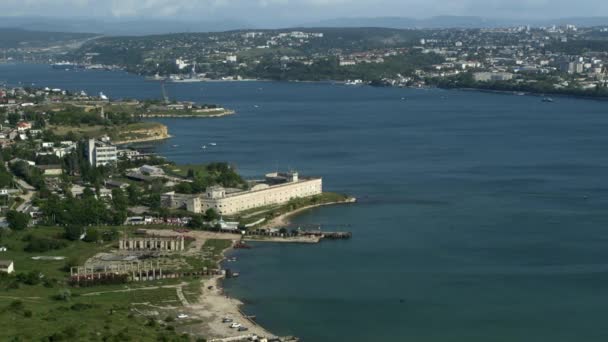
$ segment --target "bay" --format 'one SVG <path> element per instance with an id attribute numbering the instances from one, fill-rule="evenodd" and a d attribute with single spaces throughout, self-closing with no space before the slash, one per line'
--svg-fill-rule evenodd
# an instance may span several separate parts
<path id="1" fill-rule="evenodd" d="M 608 338 L 604 317 L 608 316 L 608 210 L 608 134 L 608 105 L 603 102 L 560 97 L 555 103 L 544 103 L 537 97 L 459 91 L 370 88 L 308 83 L 222 82 L 212 83 L 167 84 L 171 98 L 207 103 L 219 103 L 238 112 L 235 116 L 215 119 L 161 119 L 175 138 L 151 146 L 157 152 L 179 163 L 233 162 L 245 176 L 256 177 L 277 169 L 298 169 L 302 174 L 323 176 L 325 190 L 348 193 L 360 198 L 356 205 L 319 208 L 297 216 L 294 222 L 353 232 L 353 240 L 307 245 L 256 244 L 254 249 L 234 252 L 239 261 L 230 265 L 241 273 L 240 279 L 225 281 L 226 292 L 246 302 L 245 312 L 257 316 L 259 323 L 277 334 L 299 336 L 305 341 L 602 341 Z M 0 65 L 0 81 L 100 92 L 113 97 L 160 98 L 160 85 L 122 72 L 58 71 L 42 65 Z M 200 147 L 211 142 L 218 144 L 203 151 Z"/>

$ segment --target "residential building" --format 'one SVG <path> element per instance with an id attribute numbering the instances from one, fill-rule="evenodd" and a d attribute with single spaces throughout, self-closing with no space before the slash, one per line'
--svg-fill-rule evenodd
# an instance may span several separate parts
<path id="1" fill-rule="evenodd" d="M 502 72 L 479 72 L 473 74 L 474 80 L 479 82 L 498 81 L 507 81 L 512 79 L 513 78 L 513 74 L 512 73 Z"/>
<path id="2" fill-rule="evenodd" d="M 63 172 L 61 165 L 38 165 L 37 168 L 42 171 L 43 175 L 48 176 L 60 176 Z"/>
<path id="3" fill-rule="evenodd" d="M 103 142 L 93 139 L 89 139 L 86 146 L 86 152 L 90 165 L 98 167 L 116 163 L 118 159 L 117 148 L 109 143 Z"/>
<path id="4" fill-rule="evenodd" d="M 12 260 L 0 260 L 0 272 L 9 274 L 14 273 L 14 264 Z"/>

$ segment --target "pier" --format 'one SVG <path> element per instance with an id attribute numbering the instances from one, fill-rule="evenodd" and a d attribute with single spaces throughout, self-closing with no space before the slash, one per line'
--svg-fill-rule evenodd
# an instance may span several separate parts
<path id="1" fill-rule="evenodd" d="M 258 237 L 270 238 L 275 242 L 283 240 L 288 241 L 300 238 L 316 238 L 314 242 L 318 242 L 323 239 L 334 240 L 346 240 L 352 238 L 352 232 L 342 231 L 332 231 L 312 230 L 304 230 L 296 229 L 289 231 L 284 228 L 282 229 L 259 229 L 252 231 L 248 231 L 246 235 L 247 239 Z"/>
<path id="2" fill-rule="evenodd" d="M 350 232 L 333 232 L 313 231 L 301 231 L 298 235 L 305 236 L 314 236 L 326 239 L 336 240 L 339 239 L 351 239 L 352 237 L 352 233 Z"/>

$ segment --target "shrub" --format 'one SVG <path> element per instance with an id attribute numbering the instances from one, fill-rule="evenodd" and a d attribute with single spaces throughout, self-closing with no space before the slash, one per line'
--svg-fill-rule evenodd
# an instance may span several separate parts
<path id="1" fill-rule="evenodd" d="M 42 276 L 40 272 L 38 271 L 31 271 L 27 273 L 19 273 L 17 276 L 17 280 L 22 283 L 29 285 L 36 285 L 40 283 L 41 281 Z"/>
<path id="2" fill-rule="evenodd" d="M 71 291 L 68 289 L 63 289 L 59 291 L 59 293 L 52 297 L 56 300 L 63 301 L 70 301 L 71 297 Z"/>
<path id="3" fill-rule="evenodd" d="M 42 238 L 30 236 L 29 238 L 29 242 L 24 249 L 27 252 L 45 252 L 49 251 L 63 248 L 67 246 L 66 242 L 53 239 L 46 238 Z"/>

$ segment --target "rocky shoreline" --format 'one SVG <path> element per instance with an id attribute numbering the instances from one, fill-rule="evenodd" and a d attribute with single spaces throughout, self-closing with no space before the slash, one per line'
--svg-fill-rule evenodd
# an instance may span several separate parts
<path id="1" fill-rule="evenodd" d="M 220 113 L 209 114 L 205 113 L 181 114 L 142 114 L 141 117 L 144 118 L 215 118 L 227 116 L 235 114 L 236 112 L 232 110 L 225 110 L 224 112 Z"/>

